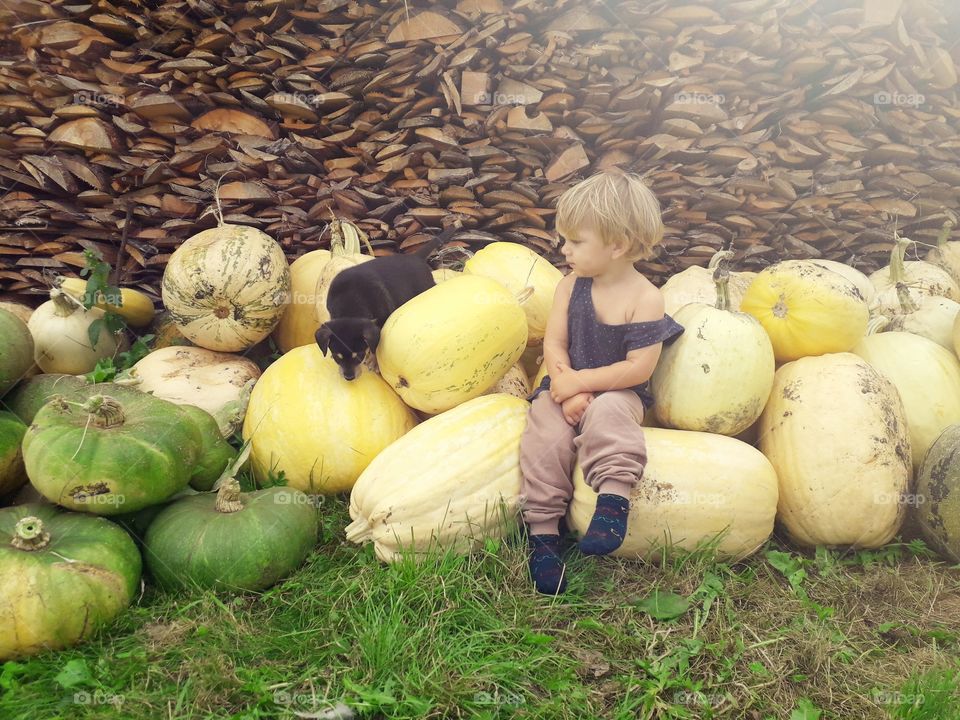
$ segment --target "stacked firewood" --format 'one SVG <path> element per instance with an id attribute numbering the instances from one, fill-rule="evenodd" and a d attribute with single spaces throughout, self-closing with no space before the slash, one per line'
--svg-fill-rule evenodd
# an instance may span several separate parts
<path id="1" fill-rule="evenodd" d="M 960 201 L 960 107 L 956 69 L 960 61 L 960 14 L 953 0 L 698 0 L 695 5 L 666 0 L 458 0 L 380 3 L 369 0 L 306 0 L 133 2 L 10 0 L 0 5 L 0 149 L 0 292 L 42 293 L 54 274 L 75 274 L 84 264 L 84 248 L 96 249 L 119 270 L 119 281 L 156 293 L 165 262 L 181 241 L 216 221 L 210 211 L 217 180 L 226 222 L 254 225 L 280 241 L 291 259 L 328 243 L 331 218 L 351 219 L 366 231 L 377 253 L 402 250 L 452 222 L 462 226 L 456 241 L 474 249 L 496 239 L 525 243 L 555 260 L 554 201 L 570 184 L 602 168 L 616 166 L 645 175 L 662 203 L 666 233 L 661 255 L 644 268 L 659 281 L 725 247 L 736 251 L 736 266 L 755 269 L 785 257 L 831 257 L 870 271 L 884 264 L 895 233 L 930 244 Z"/>

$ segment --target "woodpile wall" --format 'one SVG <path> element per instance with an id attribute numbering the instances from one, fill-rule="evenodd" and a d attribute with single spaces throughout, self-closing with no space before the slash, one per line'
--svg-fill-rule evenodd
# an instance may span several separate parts
<path id="1" fill-rule="evenodd" d="M 419 243 L 443 224 L 463 223 L 457 240 L 472 248 L 495 239 L 522 242 L 552 256 L 554 200 L 571 183 L 603 167 L 617 166 L 644 174 L 662 203 L 667 230 L 662 255 L 644 268 L 659 281 L 725 247 L 737 251 L 736 266 L 754 269 L 784 257 L 826 257 L 871 270 L 885 264 L 894 232 L 929 243 L 960 202 L 960 107 L 956 69 L 960 62 L 960 11 L 954 0 L 702 0 L 690 5 L 671 1 L 497 0 L 396 1 L 346 0 L 115 2 L 8 0 L 0 5 L 0 292 L 41 293 L 54 273 L 74 274 L 84 265 L 82 249 L 96 246 L 120 271 L 120 281 L 156 293 L 166 259 L 183 239 L 213 224 L 212 193 L 219 178 L 226 221 L 254 225 L 280 241 L 291 259 L 328 243 L 331 212 L 359 223 L 380 253 Z"/>

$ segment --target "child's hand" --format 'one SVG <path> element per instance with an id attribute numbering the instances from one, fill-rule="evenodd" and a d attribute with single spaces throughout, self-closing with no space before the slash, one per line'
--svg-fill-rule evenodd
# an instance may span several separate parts
<path id="1" fill-rule="evenodd" d="M 562 363 L 557 363 L 557 372 L 555 376 L 551 375 L 550 388 L 551 395 L 555 402 L 561 403 L 577 394 L 582 393 L 586 391 L 580 379 L 577 371 Z"/>
<path id="2" fill-rule="evenodd" d="M 561 409 L 565 419 L 570 425 L 575 426 L 580 422 L 587 407 L 594 398 L 593 392 L 582 392 L 571 397 L 561 403 Z"/>

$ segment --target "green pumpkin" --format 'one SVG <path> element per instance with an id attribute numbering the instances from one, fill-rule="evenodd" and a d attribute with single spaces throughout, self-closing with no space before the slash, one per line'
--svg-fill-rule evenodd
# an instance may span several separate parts
<path id="1" fill-rule="evenodd" d="M 34 365 L 34 345 L 33 338 L 26 324 L 10 311 L 0 308 L 0 397 L 4 396 Z"/>
<path id="2" fill-rule="evenodd" d="M 202 443 L 200 432 L 192 418 L 177 405 L 128 387 L 102 383 L 87 386 L 83 391 L 51 400 L 38 411 L 24 438 L 22 447 L 26 471 L 31 483 L 48 499 L 69 509 L 103 515 L 129 513 L 164 501 L 185 488 L 193 473 Z"/>
<path id="3" fill-rule="evenodd" d="M 275 487 L 242 494 L 235 479 L 223 484 L 216 495 L 208 493 L 182 498 L 170 504 L 153 520 L 147 531 L 144 549 L 146 563 L 157 584 L 166 589 L 198 588 L 224 590 L 262 590 L 294 572 L 304 561 L 316 544 L 318 527 L 316 509 L 307 496 L 293 488 Z"/>
<path id="4" fill-rule="evenodd" d="M 180 405 L 181 409 L 185 411 L 193 420 L 200 432 L 202 440 L 200 451 L 190 482 L 192 488 L 199 491 L 209 491 L 227 467 L 237 456 L 237 452 L 222 436 L 216 419 L 208 412 L 198 407 L 190 405 Z"/>
<path id="5" fill-rule="evenodd" d="M 934 549 L 953 563 L 960 563 L 960 423 L 946 427 L 926 453 L 919 469 L 914 494 L 906 499 L 913 527 L 918 528 L 923 539 Z"/>
<path id="6" fill-rule="evenodd" d="M 36 414 L 43 405 L 56 395 L 70 395 L 75 391 L 85 388 L 88 384 L 82 379 L 74 375 L 62 374 L 40 374 L 23 381 L 5 396 L 0 404 L 0 408 L 16 414 L 25 424 L 31 424 Z"/>
<path id="7" fill-rule="evenodd" d="M 26 481 L 21 449 L 22 439 L 28 427 L 13 413 L 0 411 L 0 497 L 18 490 Z"/>
<path id="8" fill-rule="evenodd" d="M 66 648 L 91 635 L 129 605 L 138 590 L 141 572 L 141 557 L 134 543 L 123 530 L 104 519 L 64 512 L 52 507 L 40 505 L 26 505 L 0 510 L 0 661 L 32 655 L 45 650 Z"/>

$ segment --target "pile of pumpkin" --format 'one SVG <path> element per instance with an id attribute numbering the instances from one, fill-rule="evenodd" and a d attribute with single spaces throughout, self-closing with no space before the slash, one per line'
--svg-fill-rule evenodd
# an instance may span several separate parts
<path id="1" fill-rule="evenodd" d="M 338 271 L 369 260 L 357 227 L 334 219 L 332 249 L 309 252 L 289 266 L 279 245 L 259 230 L 222 223 L 189 239 L 171 256 L 161 285 L 165 311 L 156 316 L 148 298 L 130 289 L 87 310 L 77 300 L 85 284 L 66 280 L 26 323 L 0 310 L 0 494 L 34 492 L 44 501 L 0 510 L 0 535 L 13 539 L 0 552 L 0 577 L 27 579 L 0 585 L 0 639 L 0 659 L 75 642 L 129 603 L 140 578 L 141 553 L 129 536 L 99 515 L 119 519 L 141 543 L 149 573 L 162 588 L 263 589 L 299 567 L 317 542 L 316 495 L 350 491 L 348 541 L 370 543 L 384 562 L 435 548 L 467 553 L 486 539 L 502 537 L 516 525 L 520 498 L 519 443 L 529 405 L 524 399 L 544 375 L 540 348 L 560 271 L 523 246 L 498 241 L 470 256 L 461 270 L 436 270 L 437 285 L 395 311 L 383 329 L 374 369 L 349 382 L 315 344 L 313 333 L 326 318 L 326 291 Z M 645 420 L 649 463 L 632 499 L 628 537 L 616 555 L 656 560 L 667 552 L 707 547 L 724 559 L 742 559 L 763 545 L 778 520 L 797 545 L 877 547 L 899 532 L 909 507 L 925 537 L 946 554 L 960 554 L 956 485 L 960 472 L 960 365 L 954 347 L 960 327 L 960 244 L 946 242 L 947 229 L 926 262 L 903 260 L 909 240 L 896 240 L 889 266 L 868 277 L 846 265 L 820 260 L 782 261 L 758 273 L 732 272 L 727 253 L 672 277 L 662 288 L 668 311 L 687 331 L 663 350 L 652 384 L 657 404 Z M 122 338 L 91 338 L 90 325 L 105 310 L 120 313 L 132 327 L 147 326 L 156 337 L 153 351 L 112 383 L 89 384 L 77 377 L 123 346 Z M 584 532 L 596 501 L 577 466 L 568 524 Z M 283 353 L 262 372 L 249 358 L 269 340 Z M 246 468 L 262 489 L 241 493 L 236 475 Z M 68 587 L 69 606 L 48 600 Z M 44 374 L 29 376 L 35 361 Z"/>

